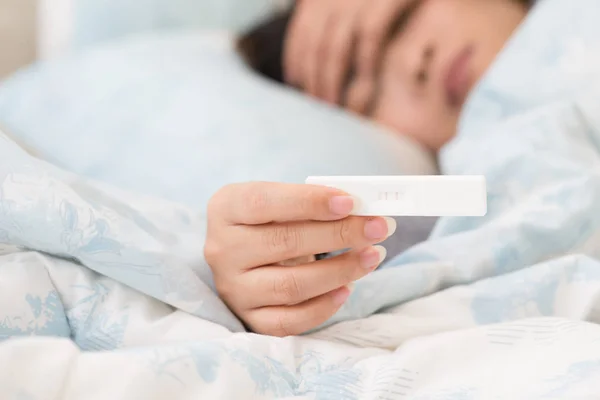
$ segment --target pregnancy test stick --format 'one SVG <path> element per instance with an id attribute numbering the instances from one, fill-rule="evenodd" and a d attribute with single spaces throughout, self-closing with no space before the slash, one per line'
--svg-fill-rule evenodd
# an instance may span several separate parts
<path id="1" fill-rule="evenodd" d="M 352 214 L 359 216 L 408 216 L 441 217 L 449 216 L 478 217 L 484 216 L 487 212 L 487 197 L 485 177 L 481 176 L 348 176 L 326 177 L 307 177 L 306 184 L 332 187 L 344 191 L 356 199 L 355 209 Z"/>

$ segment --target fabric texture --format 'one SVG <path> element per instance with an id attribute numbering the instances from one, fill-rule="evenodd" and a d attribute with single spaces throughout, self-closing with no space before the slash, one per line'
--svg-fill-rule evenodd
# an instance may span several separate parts
<path id="1" fill-rule="evenodd" d="M 307 176 L 344 174 L 367 175 L 435 174 L 439 171 L 433 157 L 417 144 L 360 119 L 313 101 L 286 88 L 274 86 L 251 73 L 235 53 L 229 33 L 197 33 L 146 35 L 107 46 L 59 61 L 44 63 L 23 72 L 0 87 L 0 120 L 14 138 L 41 157 L 75 173 L 132 190 L 174 201 L 202 211 L 214 192 L 227 183 L 257 180 L 302 183 Z M 436 219 L 420 218 L 400 218 L 401 233 L 385 243 L 390 257 L 426 239 L 433 228 Z"/>
<path id="2" fill-rule="evenodd" d="M 349 302 L 324 328 L 302 337 L 279 339 L 248 334 L 212 292 L 198 244 L 202 239 L 202 216 L 172 203 L 127 193 L 69 174 L 27 155 L 5 137 L 0 140 L 0 255 L 0 333 L 12 339 L 0 344 L 0 389 L 4 398 L 129 399 L 197 398 L 306 399 L 491 399 L 524 400 L 597 398 L 600 388 L 600 89 L 598 78 L 600 67 L 600 4 L 595 0 L 548 0 L 541 2 L 470 99 L 459 136 L 444 151 L 440 163 L 445 172 L 455 174 L 484 173 L 488 181 L 489 213 L 485 218 L 442 218 L 430 240 L 409 250 L 359 282 Z"/>
<path id="3" fill-rule="evenodd" d="M 366 175 L 429 174 L 437 172 L 437 166 L 431 154 L 415 143 L 366 121 L 312 100 L 287 88 L 271 84 L 252 73 L 233 50 L 230 34 L 197 32 L 188 34 L 145 35 L 54 62 L 43 63 L 22 72 L 0 86 L 0 123 L 20 142 L 37 151 L 39 156 L 69 171 L 121 187 L 203 209 L 211 195 L 226 183 L 253 180 L 263 180 L 301 183 L 310 175 L 332 175 L 345 174 Z"/>

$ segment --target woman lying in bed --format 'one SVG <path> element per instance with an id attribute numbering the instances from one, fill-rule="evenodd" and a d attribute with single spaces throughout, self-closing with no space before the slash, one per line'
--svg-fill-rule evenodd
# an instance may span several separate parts
<path id="1" fill-rule="evenodd" d="M 258 27 L 240 39 L 239 48 L 251 66 L 265 76 L 297 88 L 315 97 L 377 121 L 417 140 L 436 152 L 455 135 L 462 108 L 468 96 L 528 12 L 528 0 L 299 0 L 293 10 Z M 374 271 L 385 258 L 385 249 L 376 245 L 391 236 L 397 227 L 392 219 L 348 217 L 353 208 L 353 199 L 327 188 L 278 184 L 250 183 L 225 187 L 210 202 L 205 256 L 213 271 L 218 291 L 233 311 L 255 332 L 280 336 L 299 334 L 316 327 L 331 317 L 349 297 L 351 283 Z M 348 248 L 353 250 L 331 259 L 315 260 L 314 255 Z"/>

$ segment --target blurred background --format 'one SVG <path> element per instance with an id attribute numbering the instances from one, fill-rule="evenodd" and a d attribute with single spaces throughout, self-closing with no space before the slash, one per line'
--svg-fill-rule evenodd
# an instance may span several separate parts
<path id="1" fill-rule="evenodd" d="M 0 129 L 35 156 L 73 173 L 133 191 L 174 201 L 202 209 L 214 192 L 227 183 L 258 180 L 301 183 L 310 175 L 391 175 L 436 173 L 437 165 L 433 156 L 418 144 L 367 120 L 311 99 L 292 89 L 263 79 L 251 71 L 235 49 L 235 35 L 291 4 L 289 0 L 0 0 Z"/>
<path id="2" fill-rule="evenodd" d="M 238 30 L 243 29 L 266 15 L 289 4 L 289 0 L 77 0 L 0 0 L 0 79 L 37 58 L 48 59 L 62 55 L 70 51 L 84 48 L 105 41 L 136 33 L 149 32 L 173 28 L 180 29 L 190 28 Z"/>
<path id="3" fill-rule="evenodd" d="M 212 194 L 227 183 L 257 180 L 302 183 L 308 175 L 425 175 L 438 173 L 434 156 L 417 143 L 367 120 L 314 100 L 290 88 L 262 79 L 250 70 L 236 52 L 235 35 L 291 4 L 290 0 L 0 0 L 0 130 L 37 157 L 73 173 L 131 191 L 173 201 L 204 211 Z M 418 222 L 404 233 L 425 239 L 433 221 Z M 388 247 L 389 254 L 395 254 L 400 250 Z M 403 247 L 404 238 L 395 243 Z"/>
<path id="4" fill-rule="evenodd" d="M 37 0 L 0 0 L 0 78 L 4 77 L 18 68 L 33 61 L 37 55 L 36 44 L 36 35 L 37 29 L 36 22 Z"/>

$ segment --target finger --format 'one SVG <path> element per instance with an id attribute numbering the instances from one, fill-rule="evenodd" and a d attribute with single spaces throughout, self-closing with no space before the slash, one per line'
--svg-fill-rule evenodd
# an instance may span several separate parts
<path id="1" fill-rule="evenodd" d="M 271 266 L 258 268 L 244 273 L 244 283 L 241 290 L 248 294 L 244 306 L 251 309 L 269 306 L 290 305 L 299 304 L 322 295 L 349 284 L 362 278 L 375 270 L 386 257 L 386 250 L 381 246 L 375 246 L 359 251 L 352 251 L 333 258 L 301 265 L 283 267 L 279 266 Z"/>
<path id="2" fill-rule="evenodd" d="M 315 328 L 324 323 L 336 313 L 347 300 L 352 292 L 347 286 L 300 304 L 292 306 L 282 306 L 261 308 L 251 311 L 245 319 L 248 326 L 255 332 L 261 334 L 279 337 L 283 337 L 299 335 Z"/>
<path id="3" fill-rule="evenodd" d="M 411 3 L 418 0 L 377 0 L 379 1 L 369 2 L 365 9 L 365 15 L 360 26 L 360 29 L 356 60 L 358 73 L 362 75 L 372 76 L 376 72 L 377 64 L 381 56 L 381 52 L 386 40 L 388 34 L 394 22 L 399 16 L 402 11 Z"/>
<path id="4" fill-rule="evenodd" d="M 316 256 L 314 255 L 308 255 L 310 256 L 305 256 L 297 257 L 293 259 L 286 260 L 278 263 L 275 265 L 281 266 L 285 266 L 289 267 L 294 266 L 306 264 L 316 261 Z"/>
<path id="5" fill-rule="evenodd" d="M 336 24 L 332 26 L 330 34 L 325 42 L 326 46 L 323 52 L 322 68 L 318 69 L 323 76 L 319 79 L 322 86 L 318 95 L 323 98 L 328 102 L 334 104 L 340 104 L 342 95 L 346 81 L 352 69 L 352 63 L 354 62 L 353 53 L 355 45 L 356 36 L 355 28 L 359 14 L 357 11 L 361 9 L 357 6 L 357 0 L 353 0 L 354 4 L 348 4 L 347 6 L 350 12 Z"/>
<path id="6" fill-rule="evenodd" d="M 346 109 L 359 115 L 365 115 L 369 108 L 369 105 L 373 91 L 375 87 L 375 83 L 372 78 L 365 75 L 359 75 L 352 81 L 346 91 L 345 104 Z"/>
<path id="7" fill-rule="evenodd" d="M 354 200 L 349 196 L 341 191 L 323 186 L 274 183 L 256 183 L 234 184 L 224 188 L 214 196 L 209 205 L 209 214 L 219 215 L 227 222 L 231 224 L 256 225 L 274 222 L 307 220 L 328 221 L 344 218 L 350 214 L 354 207 Z"/>
<path id="8" fill-rule="evenodd" d="M 312 24 L 310 38 L 302 61 L 304 64 L 303 71 L 303 75 L 301 83 L 302 87 L 306 93 L 317 98 L 320 91 L 321 77 L 320 71 L 323 65 L 323 61 L 329 38 L 329 33 L 332 25 L 336 24 L 336 16 L 331 10 L 327 10 L 327 14 L 320 14 Z"/>
<path id="9" fill-rule="evenodd" d="M 321 254 L 344 249 L 362 249 L 384 241 L 396 231 L 396 222 L 393 218 L 365 217 L 349 217 L 341 220 L 328 222 L 311 221 L 253 226 L 237 226 L 229 230 L 228 235 L 229 250 L 221 255 L 223 262 L 241 269 L 251 269 L 258 266 L 269 265 L 307 255 Z"/>
<path id="10" fill-rule="evenodd" d="M 289 84 L 293 86 L 299 87 L 302 79 L 303 58 L 306 51 L 309 36 L 307 34 L 311 29 L 311 16 L 321 0 L 305 0 L 297 2 L 289 25 L 284 43 L 283 60 L 284 80 Z"/>

